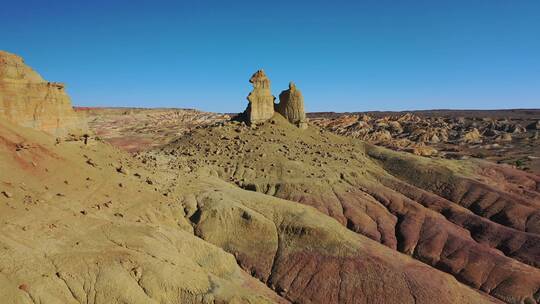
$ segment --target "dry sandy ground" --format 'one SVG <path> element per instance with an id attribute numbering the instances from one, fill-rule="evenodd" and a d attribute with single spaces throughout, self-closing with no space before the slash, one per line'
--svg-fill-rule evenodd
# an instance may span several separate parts
<path id="1" fill-rule="evenodd" d="M 339 136 L 313 126 L 301 131 L 278 116 L 255 129 L 236 122 L 225 122 L 193 128 L 166 143 L 133 156 L 93 137 L 87 146 L 81 141 L 59 141 L 43 133 L 0 122 L 0 207 L 2 236 L 0 240 L 0 294 L 9 303 L 432 303 L 435 298 L 438 303 L 536 303 L 540 294 L 539 247 L 539 177 L 522 171 L 477 160 L 458 161 L 426 158 L 376 147 L 350 137 Z"/>
<path id="2" fill-rule="evenodd" d="M 53 137 L 1 122 L 0 141 L 1 196 L 0 201 L 2 228 L 0 263 L 0 293 L 5 303 L 264 303 L 268 302 L 331 303 L 371 303 L 382 300 L 388 303 L 427 303 L 438 297 L 441 303 L 470 303 L 489 302 L 494 300 L 460 284 L 454 278 L 345 228 L 336 221 L 313 208 L 259 193 L 243 190 L 216 177 L 206 168 L 188 173 L 183 170 L 168 170 L 139 162 L 123 152 L 101 142 L 91 140 L 89 145 L 74 141 L 56 143 Z"/>

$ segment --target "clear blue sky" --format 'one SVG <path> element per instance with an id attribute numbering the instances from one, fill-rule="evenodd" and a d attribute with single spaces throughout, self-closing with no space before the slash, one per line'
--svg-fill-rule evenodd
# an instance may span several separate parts
<path id="1" fill-rule="evenodd" d="M 264 68 L 272 81 L 272 89 L 275 96 L 293 79 L 302 90 L 308 111 L 345 111 L 455 108 L 540 108 L 540 0 L 356 1 L 259 1 L 213 1 L 203 0 L 181 1 L 57 1 L 46 1 L 4 1 L 0 11 L 0 48 L 20 55 L 48 80 L 65 82 L 75 105 L 90 106 L 188 107 L 221 112 L 242 111 L 247 103 L 245 98 L 251 88 L 248 79 L 257 68 Z"/>

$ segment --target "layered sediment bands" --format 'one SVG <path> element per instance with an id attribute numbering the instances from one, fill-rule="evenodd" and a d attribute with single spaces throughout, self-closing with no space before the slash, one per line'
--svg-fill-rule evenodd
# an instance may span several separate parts
<path id="1" fill-rule="evenodd" d="M 424 303 L 433 303 L 433 299 L 437 299 L 437 303 L 469 303 L 471 301 L 480 303 L 491 300 L 485 299 L 471 299 L 470 295 L 456 293 L 456 283 L 437 276 L 431 277 L 423 268 L 410 265 L 398 270 L 398 267 L 389 265 L 382 260 L 375 256 L 339 257 L 326 256 L 303 252 L 280 255 L 276 263 L 275 270 L 276 274 L 272 276 L 270 284 L 275 284 L 278 292 L 294 302 L 301 303 Z M 452 294 L 452 297 L 440 296 L 444 294 Z"/>
<path id="2" fill-rule="evenodd" d="M 381 179 L 383 184 L 430 209 L 444 215 L 447 220 L 458 226 L 468 230 L 472 238 L 479 243 L 484 244 L 501 251 L 506 255 L 522 262 L 536 267 L 540 267 L 540 235 L 521 231 L 494 222 L 480 216 L 448 200 L 419 188 L 395 179 Z"/>
<path id="3" fill-rule="evenodd" d="M 359 184 L 357 189 L 335 194 L 340 204 L 346 209 L 364 210 L 359 217 L 347 217 L 346 226 L 352 230 L 400 251 L 436 268 L 454 275 L 458 280 L 501 299 L 508 299 L 512 303 L 525 296 L 533 299 L 540 286 L 540 270 L 520 263 L 502 254 L 497 249 L 505 251 L 511 256 L 528 264 L 536 265 L 538 260 L 538 250 L 539 238 L 535 235 L 521 232 L 493 223 L 464 218 L 465 214 L 452 210 L 443 212 L 456 222 L 450 222 L 440 214 L 424 206 L 389 188 L 371 183 Z M 291 194 L 287 195 L 281 194 L 286 197 L 310 204 L 318 199 L 311 199 L 308 194 Z M 373 212 L 377 207 L 365 207 L 374 202 L 379 202 L 378 207 L 384 206 L 386 212 Z M 470 232 L 456 225 L 462 223 L 462 227 L 471 229 Z M 485 230 L 480 230 L 478 225 L 484 225 Z M 279 189 L 294 189 L 286 186 Z M 327 209 L 318 209 L 327 214 Z M 469 215 L 479 218 L 468 211 Z"/>
<path id="4" fill-rule="evenodd" d="M 380 161 L 387 171 L 408 183 L 431 192 L 469 209 L 476 214 L 499 224 L 525 232 L 540 233 L 540 194 L 537 190 L 539 180 L 537 176 L 515 170 L 503 169 L 490 169 L 499 173 L 497 183 L 493 185 L 470 178 L 459 175 L 445 168 L 440 164 L 434 164 L 428 168 L 422 165 L 422 163 L 409 157 L 404 157 L 396 153 L 379 154 L 383 150 L 372 147 L 368 150 L 369 155 Z M 480 164 L 480 166 L 498 168 L 494 165 Z M 510 189 L 510 193 L 499 189 L 504 188 Z M 485 173 L 485 169 L 476 169 Z M 505 178 L 505 173 L 511 178 Z M 516 188 L 521 190 L 519 194 Z"/>
<path id="5" fill-rule="evenodd" d="M 206 229 L 205 233 L 196 233 L 206 240 L 216 244 L 235 255 L 239 264 L 268 285 L 282 297 L 294 303 L 374 303 L 382 301 L 386 303 L 431 303 L 435 297 L 441 303 L 480 303 L 494 301 L 459 284 L 451 277 L 422 264 L 362 236 L 348 231 L 342 225 L 310 208 L 299 205 L 292 205 L 287 201 L 269 197 L 255 192 L 246 198 L 245 191 L 223 185 L 217 192 L 200 189 L 200 193 L 195 195 L 193 205 L 197 205 L 196 217 L 193 221 L 195 231 Z M 271 268 L 261 267 L 262 272 L 253 269 L 253 265 L 258 262 L 253 260 L 255 252 L 262 263 L 269 259 Z M 205 209 L 219 201 L 219 213 Z M 215 225 L 223 228 L 224 233 L 208 228 Z M 263 227 L 263 232 L 253 233 L 250 228 Z"/>
<path id="6" fill-rule="evenodd" d="M 486 183 L 498 186 L 501 190 L 521 196 L 524 198 L 539 201 L 540 199 L 540 176 L 534 174 L 521 171 L 508 166 L 495 166 L 487 162 L 478 162 L 478 174 Z"/>
<path id="7" fill-rule="evenodd" d="M 70 132 L 79 134 L 86 131 L 86 125 L 83 119 L 72 108 L 70 99 L 66 93 L 64 84 L 44 81 L 38 74 L 25 64 L 21 57 L 0 50 L 0 117 L 22 126 L 41 130 L 59 136 L 64 136 Z"/>
<path id="8" fill-rule="evenodd" d="M 480 167 L 478 163 L 470 161 L 433 160 L 365 145 L 361 142 L 337 136 L 312 128 L 300 130 L 275 116 L 275 123 L 267 123 L 253 129 L 232 124 L 209 130 L 201 129 L 176 141 L 159 153 L 160 157 L 168 155 L 170 168 L 188 167 L 192 170 L 205 168 L 221 178 L 248 190 L 255 191 L 314 207 L 323 214 L 335 219 L 342 227 L 382 244 L 389 250 L 399 255 L 398 251 L 422 262 L 426 267 L 446 272 L 464 284 L 509 303 L 537 303 L 540 299 L 540 269 L 536 269 L 540 244 L 537 233 L 518 229 L 520 225 L 496 221 L 476 213 L 459 203 L 443 197 L 448 185 L 465 181 L 475 181 L 492 193 L 520 197 L 517 208 L 529 208 L 536 203 L 534 198 L 537 194 L 534 183 L 529 181 L 521 196 L 516 183 L 520 178 L 512 171 L 504 176 L 515 176 L 506 179 L 504 188 L 496 190 L 485 172 L 476 174 Z M 300 291 L 320 280 L 318 271 L 303 282 L 304 273 L 316 263 L 327 273 L 332 269 L 341 276 L 341 265 L 354 268 L 357 262 L 318 254 L 308 259 L 305 265 L 294 268 L 295 263 L 284 259 L 282 274 L 272 272 L 268 280 L 277 288 L 288 294 L 288 299 L 310 302 L 309 293 L 324 294 L 332 299 L 337 289 L 314 285 L 305 294 Z M 279 243 L 275 262 L 286 256 L 295 261 L 297 253 L 281 254 L 282 234 L 278 224 Z M 294 227 L 295 234 L 308 235 L 311 230 Z M 283 279 L 299 273 L 298 279 Z M 181 150 L 194 145 L 198 150 Z M 280 286 L 276 280 L 280 278 L 284 280 Z"/>
<path id="9" fill-rule="evenodd" d="M 474 213 L 498 223 L 523 231 L 540 234 L 540 203 L 530 200 L 525 200 L 513 194 L 503 192 L 491 186 L 483 184 L 474 180 L 463 179 L 454 185 L 449 185 L 439 194 L 449 199 L 456 202 L 474 212 Z"/>
<path id="10" fill-rule="evenodd" d="M 350 187 L 342 187 L 335 185 L 330 189 L 328 187 L 305 184 L 298 185 L 292 184 L 282 184 L 274 194 L 277 197 L 297 202 L 314 207 L 323 213 L 335 219 L 349 229 L 355 232 L 360 233 L 393 249 L 397 249 L 397 241 L 395 233 L 395 227 L 398 219 L 376 200 L 371 196 L 361 191 L 351 189 Z"/>
<path id="11" fill-rule="evenodd" d="M 390 212 L 376 200 L 371 196 L 366 193 L 349 189 L 348 191 L 336 191 L 334 188 L 334 193 L 343 208 L 344 215 L 347 219 L 346 227 L 351 230 L 360 233 L 385 245 L 393 249 L 397 249 L 398 244 L 398 240 L 395 234 L 395 228 L 399 218 Z"/>
<path id="12" fill-rule="evenodd" d="M 417 203 L 391 190 L 371 185 L 369 192 L 399 218 L 396 228 L 396 233 L 398 240 L 398 250 L 414 257 L 428 264 L 455 275 L 462 282 L 503 299 L 507 297 L 517 299 L 525 295 L 533 297 L 540 287 L 540 271 L 534 268 L 520 263 L 502 255 L 498 251 L 476 242 L 471 238 L 468 231 L 452 224 L 439 214 L 435 212 L 424 208 Z M 508 294 L 501 294 L 500 289 L 510 292 Z M 499 287 L 499 283 L 504 285 Z"/>

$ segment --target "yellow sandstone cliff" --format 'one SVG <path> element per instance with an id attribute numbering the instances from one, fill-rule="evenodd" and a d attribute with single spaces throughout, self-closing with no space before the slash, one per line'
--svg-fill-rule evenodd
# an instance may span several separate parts
<path id="1" fill-rule="evenodd" d="M 73 110 L 70 99 L 66 93 L 64 84 L 46 81 L 36 72 L 24 63 L 22 57 L 0 50 L 0 118 L 23 126 L 41 130 L 56 136 L 64 136 L 70 133 L 79 134 L 86 131 L 86 122 Z"/>

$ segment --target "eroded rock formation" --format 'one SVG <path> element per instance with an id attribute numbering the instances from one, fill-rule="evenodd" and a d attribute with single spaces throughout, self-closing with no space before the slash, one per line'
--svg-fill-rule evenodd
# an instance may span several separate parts
<path id="1" fill-rule="evenodd" d="M 298 202 L 294 207 L 307 205 L 334 219 L 332 226 L 340 222 L 342 228 L 363 236 L 362 249 L 353 249 L 354 255 L 344 255 L 345 248 L 351 248 L 345 239 L 335 239 L 341 229 L 320 231 L 316 226 L 330 227 L 323 219 L 309 216 L 308 225 L 302 227 L 300 216 L 288 218 L 273 212 L 258 218 L 250 212 L 262 207 L 271 209 L 266 201 L 257 203 L 254 198 L 242 200 L 249 205 L 244 211 L 220 206 L 208 207 L 202 195 L 197 195 L 200 212 L 195 217 L 195 233 L 200 237 L 234 254 L 242 268 L 264 282 L 279 294 L 294 303 L 429 303 L 435 300 L 446 303 L 464 303 L 466 299 L 455 298 L 457 289 L 441 290 L 433 289 L 434 278 L 444 272 L 463 284 L 507 303 L 537 303 L 540 285 L 539 254 L 540 178 L 535 175 L 475 159 L 459 161 L 431 159 L 393 151 L 350 138 L 335 135 L 312 126 L 306 130 L 299 130 L 279 115 L 275 115 L 273 124 L 264 124 L 254 130 L 234 121 L 216 128 L 200 128 L 165 147 L 159 152 L 151 152 L 144 156 L 145 161 L 158 165 L 169 163 L 158 171 L 188 167 L 190 171 L 207 170 L 225 181 L 254 192 L 258 192 L 265 198 L 272 196 L 282 199 L 281 203 L 286 206 L 288 201 Z M 391 251 L 397 256 L 408 255 L 414 263 L 414 274 L 409 273 L 410 268 L 390 256 Z M 438 153 L 427 146 L 419 146 L 410 152 L 427 156 Z M 248 223 L 263 234 L 265 243 L 246 233 Z M 402 288 L 398 278 L 415 284 L 408 286 L 415 294 L 412 300 L 408 300 L 407 284 Z M 405 273 L 399 273 L 387 266 L 396 262 Z M 214 234 L 217 229 L 228 229 L 227 238 Z M 224 211 L 243 219 L 226 221 Z M 276 234 L 269 222 L 277 218 Z M 328 247 L 340 252 L 338 257 L 327 251 Z M 397 124 L 380 121 L 381 125 L 386 124 L 398 129 Z M 260 252 L 256 254 L 252 244 L 259 244 Z M 372 245 L 369 239 L 382 245 L 366 249 Z M 291 240 L 289 232 L 300 238 Z M 446 286 L 447 282 L 442 282 L 436 286 Z M 442 295 L 450 297 L 440 301 Z M 400 123 L 404 129 L 410 126 Z"/>
<path id="2" fill-rule="evenodd" d="M 275 109 L 282 115 L 290 122 L 298 127 L 302 129 L 307 129 L 307 119 L 305 114 L 303 97 L 301 91 L 297 89 L 295 84 L 292 82 L 289 83 L 289 89 L 284 91 L 279 95 L 280 102 Z"/>
<path id="3" fill-rule="evenodd" d="M 247 97 L 249 103 L 245 113 L 247 117 L 247 121 L 251 124 L 255 124 L 263 122 L 271 118 L 274 114 L 274 103 L 275 97 L 271 94 L 270 81 L 262 68 L 253 74 L 249 81 L 253 84 L 253 90 Z"/>
<path id="4" fill-rule="evenodd" d="M 346 113 L 309 113 L 310 125 L 315 125 L 337 134 L 356 138 L 396 150 L 410 152 L 424 156 L 435 156 L 450 159 L 480 158 L 497 163 L 505 163 L 535 174 L 540 174 L 540 142 L 535 136 L 540 115 L 540 110 L 497 110 L 489 111 L 442 110 L 438 111 L 390 112 Z M 424 146 L 428 146 L 436 150 L 427 151 Z"/>
<path id="5" fill-rule="evenodd" d="M 66 93 L 64 84 L 46 81 L 36 72 L 24 63 L 22 57 L 0 50 L 0 116 L 10 121 L 20 125 L 44 131 L 57 136 L 64 136 L 71 132 L 80 133 L 86 130 L 84 122 L 73 109 L 69 97 Z"/>

